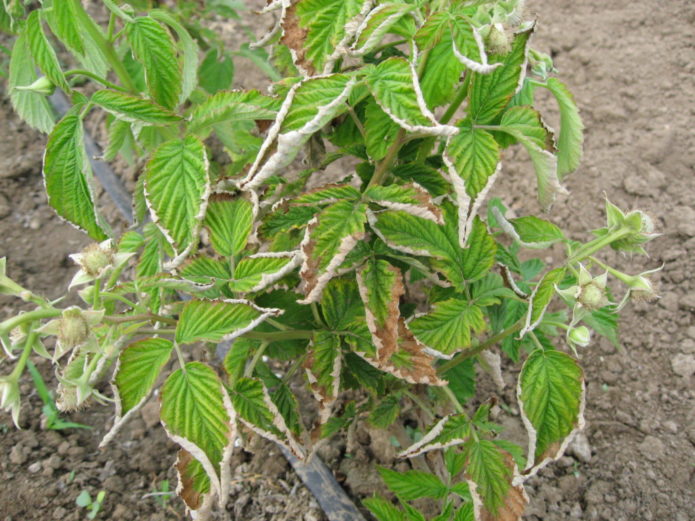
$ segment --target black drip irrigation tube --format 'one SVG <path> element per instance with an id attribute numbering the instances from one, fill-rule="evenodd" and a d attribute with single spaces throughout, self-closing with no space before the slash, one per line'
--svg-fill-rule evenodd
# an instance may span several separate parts
<path id="1" fill-rule="evenodd" d="M 299 460 L 283 446 L 278 444 L 281 451 L 302 481 L 311 492 L 330 521 L 365 521 L 365 519 L 337 481 L 332 472 L 315 453 L 306 460 Z M 133 213 L 131 203 L 132 197 L 119 178 L 107 163 L 99 159 L 101 155 L 101 150 L 89 133 L 85 131 L 84 136 L 85 145 L 89 160 L 95 177 L 128 223 L 133 224 Z M 53 107 L 60 116 L 64 115 L 71 107 L 67 98 L 61 91 L 57 90 L 49 99 Z M 217 350 L 217 356 L 221 359 L 231 345 L 220 344 Z"/>

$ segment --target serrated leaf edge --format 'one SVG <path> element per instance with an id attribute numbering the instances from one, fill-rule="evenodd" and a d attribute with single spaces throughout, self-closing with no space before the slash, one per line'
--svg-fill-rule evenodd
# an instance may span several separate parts
<path id="1" fill-rule="evenodd" d="M 517 387 L 516 391 L 521 417 L 528 434 L 528 448 L 527 465 L 520 479 L 523 483 L 537 474 L 542 468 L 559 459 L 563 456 L 568 446 L 573 440 L 577 433 L 584 429 L 585 425 L 585 418 L 584 414 L 586 402 L 586 386 L 585 379 L 582 377 L 579 408 L 576 426 L 565 438 L 560 445 L 554 455 L 546 457 L 539 462 L 535 462 L 535 456 L 537 441 L 537 432 L 524 410 L 524 406 L 521 397 L 522 392 L 521 383 L 521 377 L 517 382 Z"/>

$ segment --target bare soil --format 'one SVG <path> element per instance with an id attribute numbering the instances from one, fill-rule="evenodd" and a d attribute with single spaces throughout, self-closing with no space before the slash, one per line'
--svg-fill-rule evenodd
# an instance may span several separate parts
<path id="1" fill-rule="evenodd" d="M 581 168 L 566 181 L 571 194 L 556 204 L 550 218 L 583 240 L 585 231 L 602 225 L 604 196 L 622 207 L 648 210 L 662 235 L 648 246 L 652 258 L 607 258 L 635 273 L 664 264 L 659 276 L 660 301 L 630 305 L 622 322 L 622 352 L 600 339 L 581 353 L 588 380 L 587 427 L 563 458 L 529 483 L 531 502 L 526 515 L 527 520 L 686 521 L 695 517 L 695 278 L 695 133 L 691 130 L 695 112 L 695 4 L 688 0 L 556 0 L 547 3 L 529 2 L 531 11 L 539 20 L 535 48 L 552 54 L 563 79 L 575 94 L 586 125 L 585 159 Z M 176 499 L 161 505 L 147 495 L 167 480 L 176 487 L 171 467 L 174 447 L 156 425 L 156 403 L 149 404 L 108 449 L 100 452 L 96 447 L 110 421 L 110 411 L 98 407 L 73 414 L 70 419 L 93 426 L 93 430 L 47 431 L 41 429 L 41 403 L 26 379 L 21 431 L 13 430 L 9 416 L 0 413 L 0 520 L 84 519 L 87 513 L 74 503 L 81 490 L 108 492 L 99 519 L 183 519 L 182 508 Z M 8 256 L 8 272 L 21 283 L 52 297 L 61 294 L 75 270 L 67 256 L 88 243 L 81 234 L 59 220 L 46 204 L 40 170 L 44 138 L 16 120 L 6 99 L 0 101 L 0 256 Z M 242 452 L 234 457 L 235 485 L 228 509 L 228 520 L 324 520 L 316 503 L 274 447 L 259 442 L 254 454 Z M 390 434 L 359 425 L 349 440 L 335 439 L 320 452 L 356 501 L 382 487 L 370 470 L 375 461 L 406 469 L 407 464 L 394 461 Z M 518 150 L 505 157 L 505 177 L 496 192 L 519 215 L 534 211 L 532 174 Z M 509 367 L 505 391 L 489 390 L 514 412 L 514 367 Z M 509 438 L 520 439 L 518 416 L 504 420 Z M 18 310 L 16 301 L 0 298 L 0 318 Z M 250 77 L 243 65 L 237 64 L 237 76 L 245 85 Z M 53 377 L 49 364 L 35 360 L 47 380 Z M 553 122 L 553 104 L 548 102 L 549 122 Z"/>

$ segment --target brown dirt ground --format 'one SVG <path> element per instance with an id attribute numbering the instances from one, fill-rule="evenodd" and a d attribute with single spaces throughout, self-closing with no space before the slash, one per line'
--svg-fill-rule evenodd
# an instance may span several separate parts
<path id="1" fill-rule="evenodd" d="M 575 94 L 587 128 L 584 165 L 566 182 L 572 194 L 557 203 L 550 218 L 581 238 L 586 230 L 601 226 L 604 194 L 621 207 L 648 210 L 662 235 L 648 246 L 652 258 L 605 258 L 634 272 L 662 265 L 658 303 L 631 305 L 621 323 L 624 352 L 617 352 L 602 339 L 582 352 L 588 379 L 587 428 L 565 457 L 530 481 L 527 520 L 686 521 L 695 515 L 695 388 L 695 284 L 692 274 L 695 268 L 695 138 L 691 122 L 695 116 L 695 6 L 690 0 L 558 0 L 528 3 L 539 21 L 535 47 L 552 54 L 563 78 Z M 173 446 L 155 425 L 156 406 L 147 406 L 107 451 L 95 448 L 111 417 L 104 407 L 74 413 L 71 419 L 94 426 L 93 431 L 41 431 L 40 402 L 27 379 L 21 432 L 13 430 L 9 416 L 0 413 L 0 518 L 4 520 L 82 519 L 86 513 L 74 504 L 79 491 L 108 491 L 100 519 L 182 519 L 181 508 L 175 499 L 160 507 L 153 498 L 142 498 L 167 479 L 175 486 L 171 469 Z M 22 284 L 56 297 L 75 271 L 67 257 L 87 242 L 81 234 L 59 220 L 46 205 L 40 173 L 43 138 L 12 117 L 8 101 L 0 99 L 0 256 L 8 256 L 8 272 Z M 235 485 L 228 509 L 228 519 L 320 521 L 323 517 L 307 490 L 271 446 L 260 444 L 254 458 L 249 452 L 235 456 Z M 320 452 L 352 495 L 362 498 L 381 486 L 365 470 L 375 460 L 392 464 L 394 454 L 387 435 L 360 425 L 351 436 L 348 459 L 345 440 L 337 439 Z M 505 161 L 506 178 L 496 191 L 519 215 L 534 211 L 532 183 L 515 182 L 521 176 L 531 176 L 521 153 L 513 152 Z M 515 412 L 513 385 L 516 369 L 510 368 L 507 388 L 497 396 Z M 17 311 L 16 302 L 0 298 L 0 317 Z M 505 420 L 510 438 L 517 437 L 518 417 Z M 51 379 L 51 367 L 37 360 L 45 378 Z M 249 79 L 238 64 L 236 77 Z"/>

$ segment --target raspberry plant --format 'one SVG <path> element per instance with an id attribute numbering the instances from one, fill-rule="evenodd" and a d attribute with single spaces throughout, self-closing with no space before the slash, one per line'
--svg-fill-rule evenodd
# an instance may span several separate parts
<path id="1" fill-rule="evenodd" d="M 86 232 L 96 243 L 72 257 L 80 267 L 72 282 L 83 304 L 64 308 L 12 282 L 0 260 L 0 292 L 23 299 L 31 309 L 0 321 L 0 337 L 10 372 L 0 380 L 1 405 L 19 423 L 19 380 L 32 353 L 50 360 L 56 369 L 58 406 L 68 412 L 94 401 L 115 403 L 115 422 L 101 444 L 107 444 L 150 396 L 160 380 L 161 423 L 178 445 L 179 494 L 189 510 L 203 517 L 227 500 L 232 450 L 255 433 L 280 444 L 300 458 L 308 458 L 337 432 L 360 420 L 405 435 L 402 410 L 408 409 L 419 436 L 401 447 L 400 459 L 440 451 L 427 467 L 401 473 L 378 469 L 398 503 L 376 496 L 364 502 L 378 520 L 426 519 L 411 502 L 426 496 L 440 501 L 436 520 L 517 520 L 528 502 L 523 482 L 561 454 L 583 422 L 585 382 L 576 351 L 592 344 L 592 330 L 617 344 L 617 314 L 628 299 L 655 296 L 649 273 L 629 276 L 597 257 L 606 248 L 637 254 L 653 235 L 651 220 L 640 211 L 625 212 L 606 202 L 607 224 L 585 242 L 569 238 L 556 224 L 535 215 L 512 216 L 501 198 L 489 198 L 505 149 L 520 145 L 529 156 L 541 208 L 550 209 L 566 175 L 579 167 L 583 126 L 571 93 L 556 77 L 551 58 L 530 47 L 535 22 L 526 21 L 521 0 L 467 1 L 273 0 L 263 9 L 278 21 L 269 35 L 232 53 L 206 25 L 210 16 L 233 16 L 229 2 L 179 3 L 169 9 L 153 8 L 149 1 L 103 1 L 109 25 L 99 25 L 78 0 L 45 0 L 29 13 L 20 0 L 0 2 L 0 27 L 16 35 L 9 65 L 8 89 L 15 110 L 29 125 L 48 134 L 43 171 L 49 203 L 60 216 Z M 84 144 L 84 122 L 95 110 L 107 113 L 104 157 L 141 165 L 133 197 L 135 225 L 119 234 L 95 205 L 92 172 Z M 476 366 L 502 384 L 500 351 L 513 363 L 521 363 L 517 397 L 528 436 L 527 450 L 497 436 L 500 428 L 490 418 L 491 402 L 476 394 Z M 234 55 L 251 56 L 274 81 L 269 92 L 230 90 Z M 558 102 L 559 131 L 551 131 L 534 107 L 534 93 L 546 88 Z M 47 96 L 57 88 L 68 96 L 73 106 L 57 122 Z M 550 267 L 540 260 L 556 244 L 566 253 Z M 609 279 L 627 288 L 621 302 L 613 301 L 607 286 Z M 303 378 L 305 389 L 298 397 L 290 384 Z M 340 160 L 336 176 L 325 169 Z M 300 407 L 311 395 L 316 405 Z M 71 59 L 79 68 L 63 67 Z"/>

